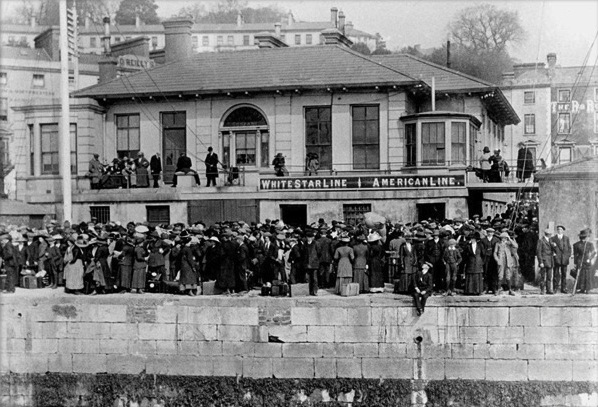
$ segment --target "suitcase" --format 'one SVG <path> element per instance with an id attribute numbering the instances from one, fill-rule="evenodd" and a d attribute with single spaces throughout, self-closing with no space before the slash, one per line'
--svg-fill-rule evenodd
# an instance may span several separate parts
<path id="1" fill-rule="evenodd" d="M 292 297 L 305 296 L 309 296 L 310 294 L 309 290 L 309 286 L 308 282 L 303 284 L 294 284 L 290 285 L 290 296 Z"/>
<path id="2" fill-rule="evenodd" d="M 357 296 L 359 293 L 359 284 L 357 283 L 351 283 L 347 284 L 343 284 L 341 287 L 341 296 L 348 297 L 353 296 Z"/>
<path id="3" fill-rule="evenodd" d="M 264 286 L 262 286 L 261 289 L 261 296 L 271 296 L 272 292 L 272 287 Z"/>
<path id="4" fill-rule="evenodd" d="M 278 285 L 273 285 L 272 288 L 271 295 L 274 296 L 279 296 L 286 297 L 288 294 L 288 286 L 286 283 L 282 283 Z"/>
<path id="5" fill-rule="evenodd" d="M 43 283 L 41 278 L 38 278 L 33 275 L 28 275 L 26 276 L 22 276 L 21 281 L 21 286 L 22 288 L 31 289 L 43 288 Z M 38 284 L 42 284 L 39 287 Z"/>
<path id="6" fill-rule="evenodd" d="M 216 287 L 216 281 L 206 281 L 201 284 L 202 291 L 201 295 L 218 295 L 223 293 L 223 292 L 220 288 Z"/>

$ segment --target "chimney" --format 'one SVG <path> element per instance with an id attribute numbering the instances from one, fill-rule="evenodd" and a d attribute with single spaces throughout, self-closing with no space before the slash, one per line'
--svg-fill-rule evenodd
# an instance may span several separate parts
<path id="1" fill-rule="evenodd" d="M 50 57 L 52 61 L 60 61 L 60 46 L 59 42 L 60 34 L 58 27 L 50 27 L 38 35 L 34 39 L 34 47 L 37 49 L 44 49 Z"/>
<path id="2" fill-rule="evenodd" d="M 344 35 L 345 33 L 345 16 L 343 11 L 340 11 L 338 17 L 338 28 L 340 32 Z"/>
<path id="3" fill-rule="evenodd" d="M 513 83 L 515 79 L 515 72 L 503 72 L 502 75 L 502 85 L 504 86 L 508 86 L 513 85 Z"/>
<path id="4" fill-rule="evenodd" d="M 141 28 L 139 27 L 143 24 L 141 24 L 141 20 L 139 14 L 136 14 L 135 17 L 135 24 L 136 28 Z"/>
<path id="5" fill-rule="evenodd" d="M 353 22 L 351 21 L 347 21 L 345 25 L 345 30 L 348 31 L 352 30 L 354 26 Z"/>
<path id="6" fill-rule="evenodd" d="M 281 23 L 279 22 L 277 22 L 274 24 L 275 28 L 275 36 L 278 38 L 282 37 L 281 36 Z"/>
<path id="7" fill-rule="evenodd" d="M 293 15 L 291 11 L 289 11 L 287 20 L 287 24 L 290 28 L 293 24 L 294 20 Z"/>
<path id="8" fill-rule="evenodd" d="M 84 20 L 84 25 L 85 29 L 89 29 L 90 25 L 90 17 L 88 16 L 86 16 Z"/>
<path id="9" fill-rule="evenodd" d="M 243 17 L 241 11 L 239 11 L 237 15 L 237 26 L 239 27 L 243 25 Z"/>
<path id="10" fill-rule="evenodd" d="M 36 19 L 33 15 L 30 19 L 30 25 L 32 28 L 36 28 L 37 24 Z"/>
<path id="11" fill-rule="evenodd" d="M 104 30 L 104 35 L 102 38 L 103 43 L 104 47 L 104 54 L 109 56 L 110 52 L 110 19 L 109 17 L 105 17 L 103 18 Z"/>
<path id="12" fill-rule="evenodd" d="M 557 59 L 557 54 L 555 53 L 551 53 L 547 54 L 547 60 L 548 68 L 550 69 L 554 69 L 556 65 Z"/>
<path id="13" fill-rule="evenodd" d="M 289 46 L 278 37 L 269 32 L 261 32 L 256 34 L 255 34 L 254 38 L 259 48 L 280 48 L 287 47 Z"/>
<path id="14" fill-rule="evenodd" d="M 333 27 L 337 27 L 337 20 L 338 10 L 336 7 L 332 7 L 330 11 L 331 11 L 331 22 L 333 26 Z"/>
<path id="15" fill-rule="evenodd" d="M 340 45 L 350 47 L 353 45 L 353 42 L 337 29 L 332 28 L 321 31 L 321 36 L 323 37 L 324 41 L 323 40 L 324 45 Z"/>
<path id="16" fill-rule="evenodd" d="M 164 27 L 165 39 L 165 63 L 166 63 L 191 57 L 192 51 L 191 30 L 194 22 L 189 18 L 174 18 L 162 22 Z"/>

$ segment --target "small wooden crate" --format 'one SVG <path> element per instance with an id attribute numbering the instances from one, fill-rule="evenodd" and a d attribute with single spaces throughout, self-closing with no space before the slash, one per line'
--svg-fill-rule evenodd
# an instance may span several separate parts
<path id="1" fill-rule="evenodd" d="M 305 296 L 309 296 L 310 294 L 309 290 L 309 286 L 308 282 L 303 284 L 294 284 L 290 285 L 290 296 L 292 297 Z"/>
<path id="2" fill-rule="evenodd" d="M 358 283 L 348 283 L 350 284 L 345 284 L 341 286 L 341 296 L 347 297 L 351 296 L 355 296 L 359 295 L 359 289 L 360 287 Z"/>

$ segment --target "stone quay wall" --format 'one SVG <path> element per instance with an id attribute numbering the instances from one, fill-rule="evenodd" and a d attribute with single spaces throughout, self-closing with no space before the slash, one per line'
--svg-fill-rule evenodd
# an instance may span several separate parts
<path id="1" fill-rule="evenodd" d="M 598 298 L 594 296 L 494 297 L 432 297 L 423 316 L 417 316 L 409 297 L 384 294 L 348 298 L 336 297 L 270 298 L 209 296 L 191 297 L 116 295 L 90 297 L 84 296 L 34 297 L 2 296 L 0 301 L 1 339 L 0 371 L 3 376 L 58 373 L 79 375 L 99 374 L 202 376 L 227 376 L 248 378 L 329 379 L 340 378 L 369 379 L 452 380 L 531 382 L 598 382 Z M 3 400 L 9 400 L 10 391 L 3 387 Z"/>

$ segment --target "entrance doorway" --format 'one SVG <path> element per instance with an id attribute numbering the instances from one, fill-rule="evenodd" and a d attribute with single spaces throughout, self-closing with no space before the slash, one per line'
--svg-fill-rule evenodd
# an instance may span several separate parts
<path id="1" fill-rule="evenodd" d="M 180 153 L 186 152 L 186 112 L 176 112 L 174 113 L 162 113 L 161 118 L 162 122 L 163 142 L 163 178 L 165 183 L 172 183 L 172 180 Z"/>
<path id="2" fill-rule="evenodd" d="M 430 218 L 434 220 L 444 220 L 446 216 L 446 203 L 427 203 L 425 204 L 416 204 L 417 211 L 418 215 L 418 221 L 426 220 Z"/>
<path id="3" fill-rule="evenodd" d="M 307 224 L 307 205 L 303 204 L 281 204 L 280 207 L 281 219 L 285 224 L 293 226 L 293 227 L 300 226 L 302 227 Z"/>

